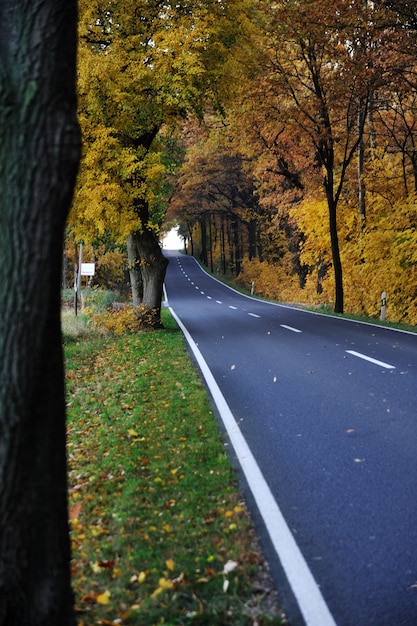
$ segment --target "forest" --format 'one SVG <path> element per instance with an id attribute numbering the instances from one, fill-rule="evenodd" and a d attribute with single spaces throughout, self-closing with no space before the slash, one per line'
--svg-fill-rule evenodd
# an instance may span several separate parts
<path id="1" fill-rule="evenodd" d="M 83 135 L 83 154 L 73 206 L 67 228 L 66 251 L 70 268 L 80 241 L 99 268 L 94 282 L 103 288 L 118 289 L 129 274 L 133 304 L 144 303 L 158 319 L 166 264 L 159 241 L 164 232 L 177 225 L 188 253 L 196 256 L 209 270 L 261 295 L 283 302 L 331 307 L 335 312 L 379 317 L 382 291 L 387 293 L 387 320 L 417 324 L 417 8 L 413 2 L 401 0 L 280 0 L 272 3 L 261 0 L 182 0 L 178 1 L 80 0 L 78 71 L 79 118 Z"/>

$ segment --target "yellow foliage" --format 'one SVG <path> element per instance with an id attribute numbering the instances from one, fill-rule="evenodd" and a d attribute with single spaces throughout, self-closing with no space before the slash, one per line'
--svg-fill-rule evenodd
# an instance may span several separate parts
<path id="1" fill-rule="evenodd" d="M 387 319 L 417 325 L 417 195 L 412 194 L 393 203 L 380 195 L 373 195 L 368 203 L 367 226 L 362 228 L 357 210 L 341 202 L 338 209 L 339 225 L 338 229 L 344 280 L 345 312 L 379 318 L 381 306 L 381 292 L 387 292 Z M 334 278 L 332 266 L 326 202 L 309 198 L 291 210 L 291 216 L 305 236 L 300 252 L 300 263 L 309 267 L 304 287 L 300 288 L 298 278 L 293 275 L 289 254 L 284 255 L 280 263 L 273 264 L 256 260 L 244 261 L 243 270 L 236 282 L 248 289 L 254 281 L 255 294 L 282 301 L 318 305 L 332 305 L 334 290 Z"/>
<path id="2" fill-rule="evenodd" d="M 119 290 L 124 281 L 124 275 L 123 268 L 127 263 L 127 256 L 118 249 L 106 251 L 103 245 L 94 249 L 96 261 L 96 272 L 93 284 L 111 290 Z"/>
<path id="3" fill-rule="evenodd" d="M 112 310 L 104 313 L 91 313 L 92 322 L 100 328 L 115 335 L 121 335 L 125 333 L 134 333 L 146 328 L 152 328 L 154 321 L 155 313 L 143 304 L 136 307 L 127 305 L 117 309 Z"/>
<path id="4" fill-rule="evenodd" d="M 245 261 L 243 265 L 243 269 L 236 281 L 240 285 L 249 290 L 254 282 L 254 293 L 272 299 L 283 301 L 292 300 L 292 296 L 297 291 L 298 277 L 291 275 L 289 267 L 285 267 L 285 263 L 279 264 L 270 264 L 266 262 L 260 262 L 257 258 L 250 261 Z"/>

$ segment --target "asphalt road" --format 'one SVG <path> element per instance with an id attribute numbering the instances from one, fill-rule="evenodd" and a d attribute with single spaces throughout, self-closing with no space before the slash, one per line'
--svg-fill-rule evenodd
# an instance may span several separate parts
<path id="1" fill-rule="evenodd" d="M 339 626 L 416 626 L 417 619 L 417 335 L 310 313 L 245 297 L 219 283 L 201 270 L 193 258 L 165 251 L 170 260 L 166 280 L 166 291 L 170 306 L 197 346 L 228 405 L 301 554 L 329 613 L 326 617 L 320 615 L 320 607 L 309 615 L 310 598 L 298 599 L 305 586 L 301 575 L 299 592 L 289 581 L 290 593 L 283 592 L 285 606 L 291 624 L 306 623 L 313 626 L 335 623 Z M 280 578 L 280 566 L 274 565 L 274 546 L 268 547 L 268 528 L 274 527 L 274 512 L 267 521 L 255 505 L 254 515 L 275 575 Z"/>

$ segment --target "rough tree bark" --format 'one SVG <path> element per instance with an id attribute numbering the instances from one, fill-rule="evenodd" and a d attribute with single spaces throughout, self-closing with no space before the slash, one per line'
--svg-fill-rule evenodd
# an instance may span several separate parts
<path id="1" fill-rule="evenodd" d="M 153 328 L 158 328 L 162 326 L 160 315 L 163 291 L 163 287 L 168 261 L 162 252 L 158 239 L 153 231 L 147 227 L 142 230 L 129 234 L 128 243 L 131 288 L 133 305 L 143 304 L 149 312 L 147 321 L 147 325 Z"/>
<path id="2" fill-rule="evenodd" d="M 60 291 L 64 226 L 72 195 L 79 158 L 80 138 L 76 119 L 75 74 L 76 44 L 76 0 L 0 0 L 0 393 L 0 626 L 71 626 L 75 624 L 70 578 L 70 548 L 68 528 L 66 462 L 65 403 L 60 321 Z"/>
<path id="3" fill-rule="evenodd" d="M 135 306 L 140 303 L 144 305 L 149 312 L 147 323 L 150 327 L 157 328 L 162 326 L 160 314 L 164 282 L 168 260 L 163 254 L 158 238 L 150 222 L 149 207 L 144 201 L 137 209 L 141 224 L 141 229 L 130 234 L 127 241 L 133 304 Z"/>
<path id="4" fill-rule="evenodd" d="M 135 233 L 140 260 L 140 273 L 143 291 L 142 300 L 142 304 L 148 309 L 150 326 L 157 328 L 162 326 L 160 315 L 163 291 L 163 287 L 168 261 L 162 252 L 158 239 L 153 231 L 148 228 L 143 228 L 142 231 Z"/>
<path id="5" fill-rule="evenodd" d="M 127 251 L 129 266 L 129 273 L 133 306 L 138 306 L 141 302 L 143 293 L 141 276 L 139 267 L 140 261 L 137 238 L 136 233 L 130 233 L 127 239 Z"/>

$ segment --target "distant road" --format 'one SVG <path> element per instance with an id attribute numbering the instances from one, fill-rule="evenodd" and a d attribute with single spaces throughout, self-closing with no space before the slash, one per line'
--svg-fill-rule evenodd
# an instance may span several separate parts
<path id="1" fill-rule="evenodd" d="M 237 446 L 246 442 L 252 454 L 236 450 L 237 458 L 252 457 L 245 472 L 254 471 L 249 502 L 254 498 L 253 513 L 272 568 L 284 593 L 284 602 L 291 625 L 306 623 L 310 626 L 417 626 L 417 335 L 311 313 L 284 306 L 270 304 L 240 295 L 203 272 L 193 258 L 165 251 L 170 261 L 165 282 L 168 302 L 207 365 L 239 428 Z M 271 493 L 277 506 L 259 507 Z M 288 527 L 289 536 L 279 522 L 281 513 Z"/>

